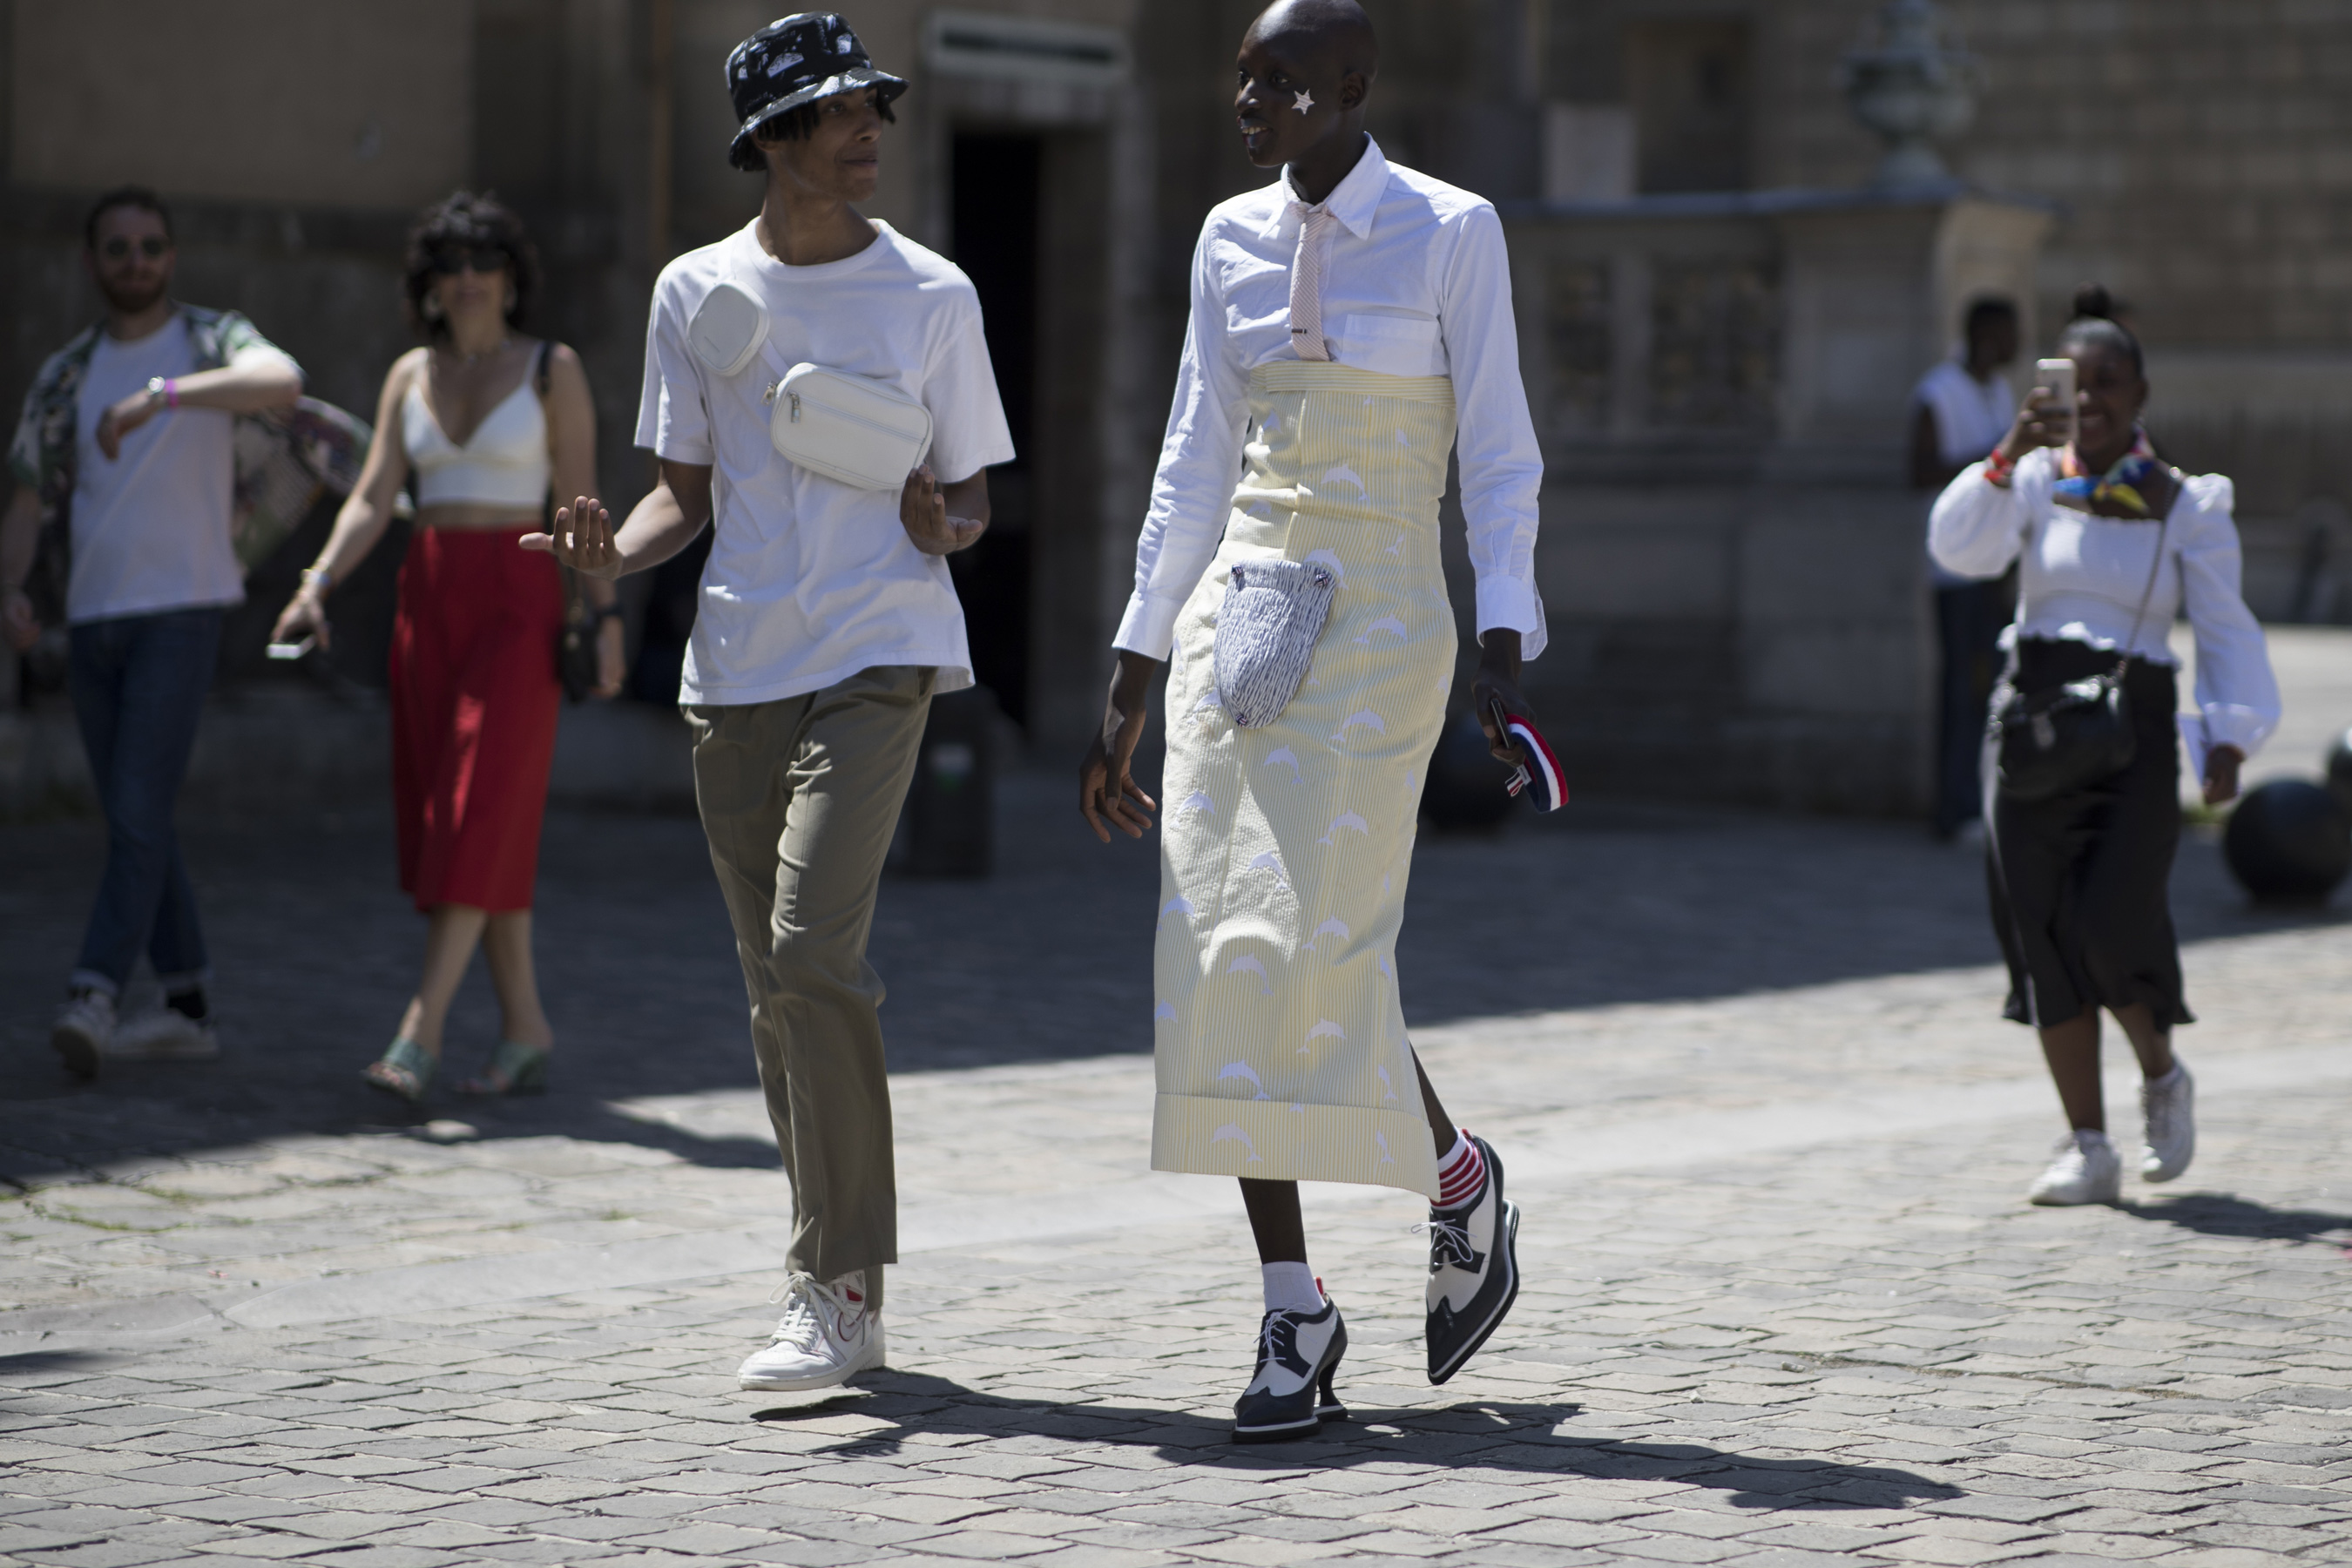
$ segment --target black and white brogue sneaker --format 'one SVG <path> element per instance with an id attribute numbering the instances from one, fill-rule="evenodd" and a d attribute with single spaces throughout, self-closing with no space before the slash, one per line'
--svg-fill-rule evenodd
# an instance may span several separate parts
<path id="1" fill-rule="evenodd" d="M 1488 1340 L 1514 1303 L 1521 1282 L 1515 1255 L 1519 1210 L 1504 1198 L 1504 1167 L 1491 1144 L 1475 1138 L 1485 1163 L 1485 1185 L 1471 1198 L 1453 1209 L 1432 1208 L 1427 1226 L 1431 1243 L 1425 1331 L 1429 1380 L 1442 1385 Z"/>
<path id="2" fill-rule="evenodd" d="M 1244 1443 L 1276 1441 L 1312 1435 L 1325 1419 L 1344 1419 L 1348 1413 L 1332 1392 L 1332 1379 L 1349 1344 L 1345 1326 L 1336 1304 L 1326 1295 L 1321 1311 L 1312 1314 L 1286 1309 L 1269 1310 L 1264 1316 L 1258 1336 L 1255 1375 L 1236 1403 L 1233 1440 Z"/>

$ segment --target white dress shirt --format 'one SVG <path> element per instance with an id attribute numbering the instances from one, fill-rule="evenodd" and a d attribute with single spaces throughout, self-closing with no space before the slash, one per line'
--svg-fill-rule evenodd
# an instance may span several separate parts
<path id="1" fill-rule="evenodd" d="M 2233 485 L 2225 475 L 2189 476 L 2171 509 L 2164 557 L 2149 592 L 2149 571 L 2160 531 L 2157 522 L 2102 518 L 2057 505 L 2051 493 L 2059 470 L 2054 450 L 2042 447 L 2021 458 L 2008 489 L 1986 482 L 1980 461 L 1957 476 L 1935 504 L 1930 525 L 1930 549 L 1947 569 L 1974 576 L 1998 576 L 2012 560 L 2021 560 L 2016 635 L 2124 649 L 2157 664 L 2172 665 L 2168 631 L 2185 605 L 2197 644 L 2196 697 L 2208 746 L 2231 744 L 2251 757 L 2279 722 L 2282 703 L 2261 629 L 2241 595 L 2241 547 L 2232 518 Z M 2145 591 L 2147 605 L 2135 637 L 2132 625 Z"/>
<path id="2" fill-rule="evenodd" d="M 1321 272 L 1322 325 L 1336 363 L 1401 376 L 1450 375 L 1456 397 L 1460 487 L 1476 586 L 1476 627 L 1520 631 L 1523 658 L 1534 658 L 1547 642 L 1532 562 L 1542 463 L 1520 379 L 1507 257 L 1499 218 L 1487 200 L 1388 162 L 1369 138 L 1360 160 L 1324 202 L 1332 216 Z M 1135 587 L 1114 645 L 1160 660 L 1169 658 L 1177 615 L 1208 567 L 1224 531 L 1240 468 L 1252 369 L 1276 360 L 1296 360 L 1289 331 L 1289 278 L 1301 224 L 1286 174 L 1281 182 L 1218 205 L 1206 219 L 1193 256 L 1191 314 L 1171 413 L 1139 545 Z"/>

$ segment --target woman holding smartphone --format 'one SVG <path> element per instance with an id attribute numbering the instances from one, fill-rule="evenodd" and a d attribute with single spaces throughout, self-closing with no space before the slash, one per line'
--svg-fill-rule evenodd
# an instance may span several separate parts
<path id="1" fill-rule="evenodd" d="M 2174 1026 L 2190 1022 L 2167 892 L 2179 831 L 2176 671 L 2167 633 L 2184 609 L 2195 633 L 2204 800 L 2216 805 L 2236 795 L 2240 767 L 2277 725 L 2281 703 L 2261 630 L 2242 600 L 2231 480 L 2221 475 L 2186 476 L 2159 460 L 2138 421 L 2148 394 L 2139 343 L 2114 317 L 2106 289 L 2084 285 L 2057 348 L 1994 454 L 1959 473 L 1934 506 L 1929 539 L 1934 558 L 1954 573 L 1990 577 L 2021 562 L 2020 599 L 2004 686 L 2028 700 L 2119 668 L 2135 741 L 2127 766 L 2084 784 L 2029 799 L 2001 779 L 1991 738 L 1985 767 L 1990 908 L 2012 982 L 2005 1016 L 2036 1028 L 2070 1128 L 2028 1198 L 2043 1205 L 2116 1202 L 2122 1164 L 2106 1131 L 2100 1076 L 2100 1009 L 2113 1014 L 2143 1070 L 2143 1180 L 2168 1182 L 2187 1169 L 2194 1152 L 2193 1079 L 2171 1048 Z"/>
<path id="2" fill-rule="evenodd" d="M 422 977 L 388 1050 L 364 1071 L 368 1083 L 413 1103 L 421 1100 L 442 1056 L 444 1018 L 477 945 L 484 949 L 503 1017 L 502 1041 L 468 1092 L 504 1093 L 543 1088 L 553 1036 L 536 986 L 530 935 L 536 859 L 561 694 L 555 650 L 564 611 L 560 570 L 551 558 L 520 550 L 519 538 L 541 528 L 551 482 L 568 495 L 595 491 L 594 415 L 583 367 L 572 350 L 517 332 L 539 276 L 535 253 L 519 220 L 492 196 L 459 193 L 427 211 L 409 239 L 405 266 L 406 303 L 426 343 L 394 362 L 380 395 L 376 439 L 326 547 L 278 621 L 274 640 L 330 639 L 326 598 L 380 540 L 412 469 L 416 477 L 417 522 L 402 569 L 390 669 L 395 806 L 402 887 L 429 918 Z M 598 696 L 617 693 L 623 678 L 621 631 L 611 583 L 583 577 L 581 588 L 598 617 Z"/>

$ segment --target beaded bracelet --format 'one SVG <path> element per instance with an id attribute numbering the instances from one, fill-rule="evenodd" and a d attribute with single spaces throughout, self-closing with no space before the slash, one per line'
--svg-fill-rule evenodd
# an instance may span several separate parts
<path id="1" fill-rule="evenodd" d="M 1998 488 L 2009 489 L 2016 466 L 2015 460 L 2006 456 L 1997 448 L 1985 458 L 1982 476 L 1987 482 Z"/>

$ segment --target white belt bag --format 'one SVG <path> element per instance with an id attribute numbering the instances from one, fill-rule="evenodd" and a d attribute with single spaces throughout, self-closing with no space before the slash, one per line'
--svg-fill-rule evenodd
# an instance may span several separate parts
<path id="1" fill-rule="evenodd" d="M 772 443 L 781 455 L 813 472 L 860 489 L 898 491 L 928 452 L 933 428 L 929 411 L 919 401 L 875 378 L 806 363 L 793 365 L 770 391 Z M 689 349 L 705 366 L 721 377 L 733 377 L 749 366 L 767 344 L 770 322 L 766 306 L 753 291 L 731 280 L 719 282 L 698 310 L 687 331 Z"/>
<path id="2" fill-rule="evenodd" d="M 927 453 L 932 437 L 932 418 L 922 403 L 874 378 L 803 363 L 792 367 L 778 386 L 771 421 L 772 441 L 779 452 L 796 464 L 837 481 L 866 489 L 898 491 Z"/>

